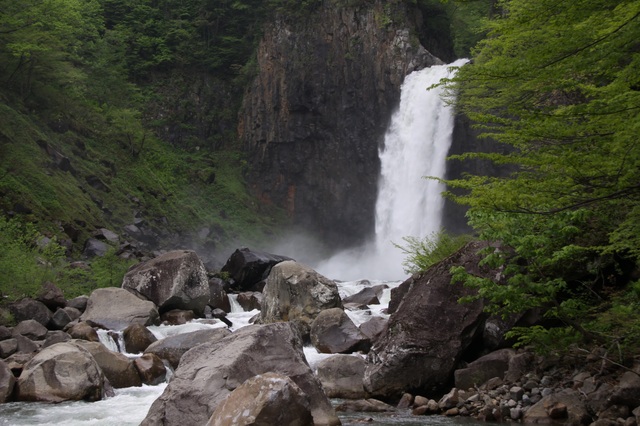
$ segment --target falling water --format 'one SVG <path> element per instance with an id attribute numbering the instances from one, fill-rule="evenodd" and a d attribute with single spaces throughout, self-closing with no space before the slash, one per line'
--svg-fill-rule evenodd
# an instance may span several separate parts
<path id="1" fill-rule="evenodd" d="M 402 86 L 400 104 L 393 116 L 385 137 L 384 147 L 380 150 L 381 172 L 376 210 L 376 231 L 374 243 L 339 254 L 317 266 L 318 270 L 331 278 L 349 280 L 369 278 L 396 280 L 406 276 L 402 263 L 405 257 L 396 244 L 402 245 L 404 236 L 422 238 L 440 230 L 444 201 L 441 194 L 445 188 L 443 184 L 433 179 L 424 179 L 428 176 L 444 178 L 446 157 L 450 146 L 454 120 L 451 108 L 442 99 L 442 88 L 427 89 L 441 80 L 452 75 L 452 67 L 462 66 L 467 60 L 459 60 L 449 65 L 435 66 L 414 72 L 407 76 Z"/>

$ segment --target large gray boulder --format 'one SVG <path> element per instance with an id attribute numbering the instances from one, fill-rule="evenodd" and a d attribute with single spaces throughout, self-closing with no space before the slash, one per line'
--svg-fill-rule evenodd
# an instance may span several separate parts
<path id="1" fill-rule="evenodd" d="M 34 320 L 46 327 L 51 319 L 52 313 L 47 307 L 46 305 L 39 301 L 28 298 L 24 298 L 9 305 L 9 309 L 15 320 L 15 321 L 20 322 L 26 320 Z"/>
<path id="2" fill-rule="evenodd" d="M 370 341 L 366 336 L 362 334 L 358 328 L 344 311 L 339 308 L 332 308 L 321 311 L 311 325 L 310 334 L 311 342 L 318 352 L 334 354 L 341 353 L 351 353 L 361 350 L 367 352 L 370 346 Z"/>
<path id="3" fill-rule="evenodd" d="M 225 328 L 211 329 L 201 330 L 169 336 L 165 338 L 152 343 L 144 351 L 145 354 L 155 354 L 160 358 L 168 361 L 172 368 L 177 368 L 183 355 L 189 350 L 200 344 L 214 342 L 218 341 L 231 334 L 229 330 Z"/>
<path id="4" fill-rule="evenodd" d="M 89 351 L 95 360 L 113 388 L 122 388 L 136 386 L 141 386 L 142 382 L 137 370 L 132 359 L 120 353 L 109 350 L 106 346 L 101 343 L 82 340 L 74 340 L 70 342 Z"/>
<path id="5" fill-rule="evenodd" d="M 277 373 L 265 373 L 251 378 L 235 389 L 216 409 L 206 426 L 248 426 L 271 425 L 294 426 L 313 426 L 314 424 L 307 395 L 288 377 Z"/>
<path id="6" fill-rule="evenodd" d="M 477 253 L 486 246 L 481 243 L 470 243 L 458 252 L 419 275 L 415 275 L 403 283 L 397 294 L 405 294 L 390 318 L 386 329 L 370 350 L 364 380 L 365 389 L 373 396 L 389 398 L 399 398 L 403 392 L 415 392 L 423 394 L 430 394 L 443 391 L 452 378 L 454 368 L 478 332 L 482 332 L 483 314 L 483 302 L 479 300 L 462 304 L 457 301 L 462 297 L 472 295 L 474 290 L 466 288 L 461 283 L 452 284 L 449 269 L 455 265 L 464 266 L 470 273 L 489 278 L 496 274 L 477 265 L 482 257 Z"/>
<path id="7" fill-rule="evenodd" d="M 223 339 L 216 342 L 205 343 L 197 346 L 183 355 L 175 374 L 163 393 L 153 404 L 142 424 L 142 426 L 200 424 L 205 424 L 219 405 L 224 401 L 231 392 L 251 377 L 269 372 L 280 373 L 290 378 L 309 398 L 314 425 L 340 425 L 339 420 L 306 361 L 298 335 L 289 323 L 282 322 L 277 324 L 256 325 L 245 327 Z"/>
<path id="8" fill-rule="evenodd" d="M 456 388 L 464 390 L 475 387 L 479 387 L 490 379 L 497 377 L 503 379 L 509 368 L 510 362 L 516 353 L 513 349 L 504 349 L 492 352 L 472 362 L 462 369 L 455 370 L 454 374 L 455 384 Z"/>
<path id="9" fill-rule="evenodd" d="M 80 320 L 103 328 L 120 331 L 132 324 L 153 325 L 157 323 L 159 318 L 158 310 L 153 302 L 141 299 L 130 292 L 120 288 L 101 288 L 93 291 L 89 298 L 85 312 L 81 316 Z"/>
<path id="10" fill-rule="evenodd" d="M 4 361 L 0 359 L 0 404 L 9 401 L 12 395 L 14 387 L 16 380 L 10 369 Z"/>
<path id="11" fill-rule="evenodd" d="M 260 320 L 262 324 L 284 321 L 289 321 L 293 323 L 300 334 L 305 337 L 309 335 L 311 324 L 321 311 L 332 308 L 342 308 L 342 304 L 336 283 L 308 267 L 293 261 L 284 261 L 274 266 L 269 275 L 264 289 Z"/>
<path id="12" fill-rule="evenodd" d="M 195 252 L 190 250 L 178 250 L 166 253 L 146 262 L 140 263 L 127 272 L 123 280 L 122 288 L 140 295 L 156 304 L 161 313 L 174 309 L 193 310 L 197 315 L 202 315 L 210 297 L 208 281 L 206 270 L 201 260 Z"/>
<path id="13" fill-rule="evenodd" d="M 94 401 L 103 399 L 105 379 L 101 370 L 94 358 L 87 350 L 69 342 L 64 342 L 56 344 L 44 349 L 24 365 L 23 370 L 17 381 L 17 400 L 28 401 L 59 402 L 73 400 L 81 400 Z"/>
<path id="14" fill-rule="evenodd" d="M 326 395 L 330 398 L 361 399 L 366 397 L 363 385 L 363 379 L 365 367 L 365 360 L 360 356 L 340 354 L 325 359 L 319 362 L 316 366 L 316 375 L 321 382 Z"/>

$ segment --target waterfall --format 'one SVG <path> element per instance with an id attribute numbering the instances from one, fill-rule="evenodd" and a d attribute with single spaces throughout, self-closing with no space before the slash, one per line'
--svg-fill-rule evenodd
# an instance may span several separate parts
<path id="1" fill-rule="evenodd" d="M 376 209 L 376 224 L 374 241 L 366 246 L 338 254 L 317 266 L 317 270 L 331 278 L 350 280 L 369 278 L 396 280 L 406 277 L 402 264 L 405 256 L 394 244 L 402 245 L 404 236 L 422 238 L 440 230 L 444 201 L 441 195 L 445 188 L 443 184 L 425 176 L 444 177 L 446 157 L 451 143 L 454 119 L 452 109 L 442 100 L 443 88 L 426 89 L 452 74 L 451 67 L 462 66 L 467 60 L 459 60 L 449 65 L 435 66 L 411 73 L 405 79 L 401 88 L 401 97 L 398 109 L 393 115 L 380 152 L 381 171 Z"/>

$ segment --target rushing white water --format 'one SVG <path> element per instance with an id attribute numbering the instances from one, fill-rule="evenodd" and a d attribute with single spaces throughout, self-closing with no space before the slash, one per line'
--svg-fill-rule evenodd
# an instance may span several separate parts
<path id="1" fill-rule="evenodd" d="M 451 108 L 442 99 L 442 88 L 426 89 L 445 78 L 450 77 L 454 67 L 462 66 L 467 60 L 459 60 L 449 65 L 435 66 L 414 72 L 406 77 L 402 87 L 399 109 L 394 114 L 386 134 L 384 146 L 380 151 L 381 171 L 376 209 L 376 225 L 374 241 L 368 245 L 337 254 L 330 259 L 316 266 L 317 270 L 331 278 L 349 280 L 367 277 L 390 280 L 402 279 L 406 274 L 403 269 L 404 254 L 395 244 L 402 245 L 404 236 L 422 238 L 440 230 L 444 202 L 442 194 L 445 185 L 426 176 L 444 178 L 446 158 L 450 146 L 454 120 Z"/>

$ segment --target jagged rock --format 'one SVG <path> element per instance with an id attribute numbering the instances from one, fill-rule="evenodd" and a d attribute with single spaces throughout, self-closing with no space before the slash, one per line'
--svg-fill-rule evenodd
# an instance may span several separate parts
<path id="1" fill-rule="evenodd" d="M 169 325 L 180 325 L 185 324 L 191 321 L 195 318 L 194 312 L 189 310 L 173 309 L 163 313 L 160 317 L 161 323 Z"/>
<path id="2" fill-rule="evenodd" d="M 156 355 L 162 359 L 167 360 L 174 370 L 177 368 L 183 355 L 189 350 L 200 344 L 216 342 L 231 334 L 227 329 L 218 328 L 212 329 L 200 330 L 166 337 L 151 344 L 145 349 L 144 354 L 151 353 Z"/>
<path id="3" fill-rule="evenodd" d="M 0 358 L 6 358 L 10 356 L 15 353 L 18 349 L 18 341 L 14 338 L 11 338 L 0 341 Z"/>
<path id="4" fill-rule="evenodd" d="M 321 353 L 352 353 L 360 350 L 366 352 L 370 346 L 370 342 L 368 338 L 362 334 L 349 317 L 341 308 L 332 308 L 321 311 L 311 324 L 310 333 L 311 342 L 316 349 Z"/>
<path id="5" fill-rule="evenodd" d="M 52 282 L 47 281 L 43 283 L 43 284 L 39 294 L 36 299 L 44 304 L 49 310 L 54 311 L 59 308 L 64 308 L 66 305 L 66 300 L 64 296 L 62 291 Z"/>
<path id="6" fill-rule="evenodd" d="M 273 267 L 267 279 L 266 285 L 263 291 L 263 300 L 260 318 L 260 323 L 268 323 L 284 321 L 291 321 L 302 336 L 308 336 L 312 322 L 322 310 L 333 308 L 343 308 L 336 283 L 308 267 L 293 261 L 283 261 Z"/>
<path id="7" fill-rule="evenodd" d="M 263 298 L 262 293 L 258 292 L 244 292 L 237 295 L 237 300 L 238 304 L 242 307 L 244 311 L 260 310 Z"/>
<path id="8" fill-rule="evenodd" d="M 261 289 L 253 287 L 267 278 L 273 266 L 285 260 L 292 260 L 291 258 L 251 249 L 247 248 L 242 248 L 236 250 L 229 258 L 220 271 L 224 273 L 228 273 L 233 281 L 231 289 L 241 291 L 260 291 Z"/>
<path id="9" fill-rule="evenodd" d="M 95 329 L 89 324 L 85 322 L 81 322 L 74 325 L 67 330 L 68 334 L 74 339 L 79 339 L 96 342 L 99 342 L 99 337 Z"/>
<path id="10" fill-rule="evenodd" d="M 89 297 L 87 296 L 79 296 L 77 297 L 67 301 L 67 307 L 71 307 L 76 309 L 80 311 L 80 312 L 84 312 L 86 308 L 88 301 Z"/>
<path id="11" fill-rule="evenodd" d="M 511 349 L 504 349 L 492 352 L 468 364 L 466 368 L 455 370 L 454 375 L 455 387 L 461 389 L 467 389 L 480 386 L 493 377 L 503 378 L 508 369 L 511 358 L 515 355 L 515 351 Z"/>
<path id="12" fill-rule="evenodd" d="M 417 34 L 411 31 L 422 14 L 403 3 L 392 3 L 379 0 L 336 7 L 333 3 L 323 2 L 312 13 L 295 20 L 277 20 L 265 27 L 257 54 L 257 73 L 244 98 L 238 127 L 241 139 L 248 152 L 249 163 L 247 180 L 254 193 L 263 203 L 283 206 L 297 225 L 332 245 L 352 244 L 373 234 L 375 221 L 375 206 L 380 165 L 378 151 L 392 111 L 397 105 L 401 85 L 406 75 L 415 70 L 441 62 L 420 45 Z M 394 15 L 388 26 L 379 24 L 380 16 Z"/>
<path id="13" fill-rule="evenodd" d="M 640 376 L 637 372 L 627 371 L 622 376 L 617 387 L 610 398 L 610 403 L 615 404 L 626 405 L 632 407 L 636 407 L 640 406 Z"/>
<path id="14" fill-rule="evenodd" d="M 309 398 L 314 425 L 339 425 L 340 422 L 323 391 L 319 382 L 314 376 L 306 362 L 302 348 L 302 344 L 290 323 L 283 322 L 273 324 L 245 327 L 216 342 L 205 343 L 197 346 L 184 355 L 174 376 L 161 396 L 154 402 L 141 426 L 157 425 L 161 423 L 166 426 L 190 424 L 204 424 L 211 416 L 217 407 L 232 391 L 251 377 L 269 372 L 279 373 L 291 378 Z"/>
<path id="15" fill-rule="evenodd" d="M 117 288 L 101 288 L 93 291 L 89 298 L 85 312 L 81 316 L 81 321 L 88 322 L 107 329 L 116 330 L 122 330 L 132 324 L 152 325 L 157 323 L 159 318 L 158 310 L 153 302 L 141 299 L 125 289 Z"/>
<path id="16" fill-rule="evenodd" d="M 15 333 L 14 337 L 17 343 L 17 353 L 30 354 L 37 352 L 40 348 L 40 344 L 20 334 Z"/>
<path id="17" fill-rule="evenodd" d="M 142 383 L 138 372 L 133 363 L 133 360 L 122 354 L 110 350 L 101 343 L 82 340 L 73 340 L 71 343 L 83 348 L 90 352 L 93 357 L 109 382 L 115 388 L 122 388 L 136 386 L 141 386 Z"/>
<path id="18" fill-rule="evenodd" d="M 105 379 L 97 363 L 88 351 L 70 342 L 56 344 L 44 349 L 24 365 L 23 370 L 17 381 L 17 401 L 32 401 L 59 402 L 71 400 L 80 400 L 95 401 L 103 398 Z"/>
<path id="19" fill-rule="evenodd" d="M 209 300 L 209 287 L 205 267 L 196 252 L 188 250 L 178 250 L 163 254 L 149 261 L 138 264 L 131 268 L 124 277 L 122 287 L 123 288 L 140 295 L 156 304 L 161 313 L 174 309 L 192 310 L 198 315 L 202 315 Z"/>
<path id="20" fill-rule="evenodd" d="M 55 330 L 63 330 L 72 320 L 72 319 L 66 309 L 58 308 L 53 314 L 49 324 L 49 327 Z M 74 308 L 69 308 L 72 309 Z"/>
<path id="21" fill-rule="evenodd" d="M 46 327 L 51 319 L 52 313 L 42 302 L 29 298 L 25 298 L 21 300 L 10 304 L 9 309 L 17 323 L 25 320 L 34 320 Z"/>
<path id="22" fill-rule="evenodd" d="M 209 306 L 215 309 L 221 309 L 228 313 L 231 312 L 231 308 L 229 300 L 228 295 L 225 289 L 225 284 L 223 280 L 219 278 L 213 278 L 209 279 L 208 283 L 209 287 Z"/>
<path id="23" fill-rule="evenodd" d="M 332 398 L 359 399 L 366 397 L 362 381 L 364 373 L 365 363 L 363 358 L 359 356 L 345 355 L 335 355 L 319 362 L 316 366 L 316 375 L 320 381 L 327 397 Z"/>
<path id="24" fill-rule="evenodd" d="M 71 336 L 67 333 L 63 331 L 59 330 L 55 330 L 47 333 L 47 336 L 43 344 L 42 348 L 46 348 L 55 344 L 65 342 L 71 340 Z"/>
<path id="25" fill-rule="evenodd" d="M 44 339 L 47 333 L 48 329 L 35 320 L 25 320 L 20 322 L 13 328 L 12 332 L 14 337 L 19 334 L 28 338 L 31 340 L 40 340 Z"/>
<path id="26" fill-rule="evenodd" d="M 376 304 L 380 304 L 380 298 L 383 290 L 389 287 L 386 285 L 377 285 L 379 286 L 367 287 L 361 290 L 357 293 L 347 297 L 343 298 L 343 304 L 351 303 L 355 303 L 365 305 Z"/>
<path id="27" fill-rule="evenodd" d="M 105 255 L 110 250 L 111 246 L 103 241 L 94 238 L 90 238 L 85 241 L 83 252 L 83 256 L 87 258 L 101 257 Z"/>
<path id="28" fill-rule="evenodd" d="M 450 267 L 458 264 L 474 275 L 490 277 L 496 275 L 484 267 L 478 266 L 481 256 L 477 253 L 487 245 L 477 242 L 468 244 L 459 251 L 423 273 L 412 277 L 399 286 L 405 287 L 404 296 L 397 310 L 391 315 L 386 330 L 370 350 L 364 380 L 365 388 L 371 395 L 397 398 L 405 391 L 420 390 L 427 394 L 442 390 L 450 379 L 453 369 L 482 326 L 483 315 L 483 302 L 479 300 L 463 304 L 457 303 L 461 297 L 473 294 L 473 290 L 465 287 L 460 283 L 451 284 Z"/>
<path id="29" fill-rule="evenodd" d="M 371 319 L 363 323 L 358 327 L 361 333 L 368 338 L 371 342 L 375 342 L 378 337 L 383 333 L 387 325 L 388 321 L 387 319 L 380 317 L 372 317 Z"/>
<path id="30" fill-rule="evenodd" d="M 14 376 L 12 372 L 4 361 L 0 360 L 0 404 L 4 403 L 9 401 L 12 395 L 14 387 L 16 381 Z"/>
<path id="31" fill-rule="evenodd" d="M 124 329 L 123 333 L 123 337 L 125 348 L 128 353 L 143 353 L 148 347 L 150 345 L 158 340 L 152 332 L 146 327 L 140 324 L 133 324 Z"/>
<path id="32" fill-rule="evenodd" d="M 287 376 L 275 373 L 265 373 L 253 377 L 247 380 L 228 395 L 226 399 L 219 404 L 206 426 L 292 425 L 301 426 L 314 426 L 308 396 Z"/>
<path id="33" fill-rule="evenodd" d="M 563 391 L 550 395 L 544 397 L 537 403 L 529 408 L 524 415 L 523 419 L 523 423 L 550 423 L 554 417 L 562 416 L 564 424 L 576 425 L 587 424 L 591 423 L 591 417 L 586 406 L 577 392 L 571 389 L 564 389 Z"/>
<path id="34" fill-rule="evenodd" d="M 143 383 L 149 385 L 156 385 L 164 381 L 166 376 L 166 368 L 160 357 L 151 353 L 147 353 L 134 359 L 133 362 Z"/>
<path id="35" fill-rule="evenodd" d="M 80 318 L 82 314 L 82 313 L 79 309 L 69 306 L 67 306 L 63 309 L 69 317 L 71 321 L 74 321 Z M 86 305 L 85 303 L 85 307 L 86 309 Z"/>
<path id="36" fill-rule="evenodd" d="M 345 401 L 336 406 L 336 411 L 341 412 L 349 411 L 350 412 L 391 412 L 396 411 L 395 407 L 394 407 L 379 400 L 371 398 L 366 399 L 355 400 Z"/>

